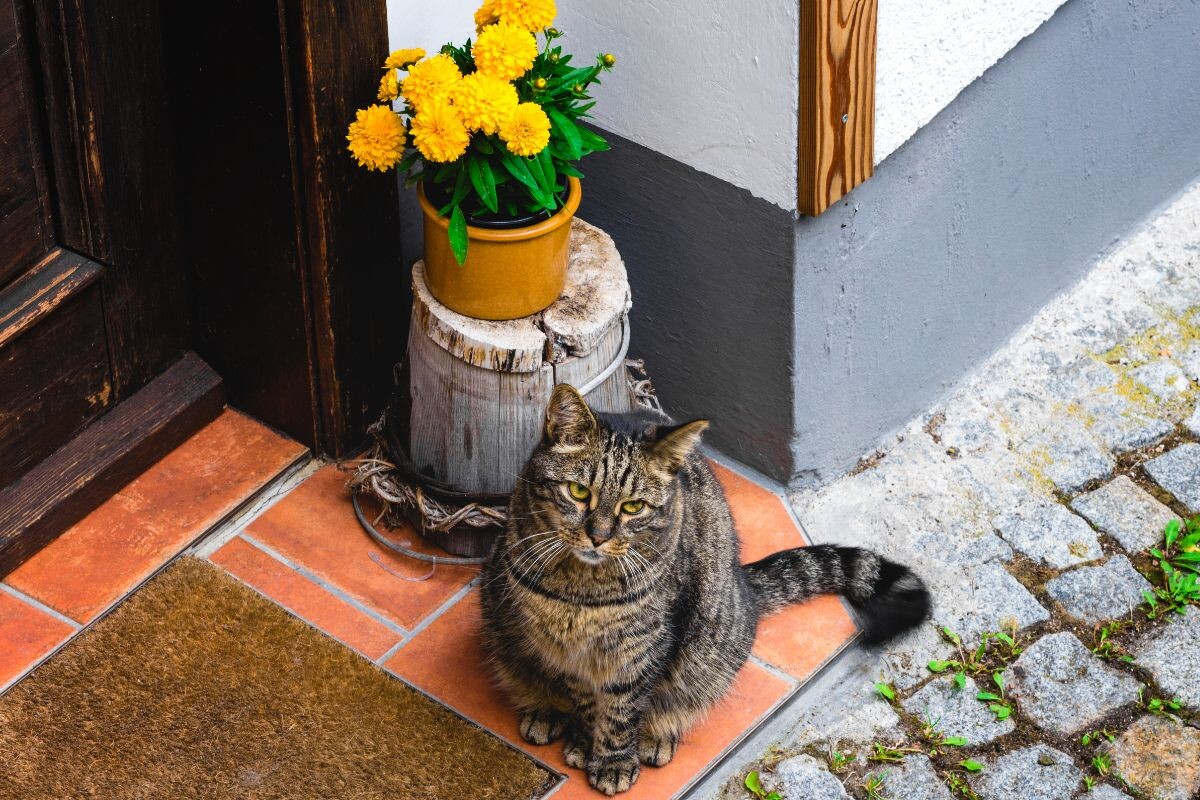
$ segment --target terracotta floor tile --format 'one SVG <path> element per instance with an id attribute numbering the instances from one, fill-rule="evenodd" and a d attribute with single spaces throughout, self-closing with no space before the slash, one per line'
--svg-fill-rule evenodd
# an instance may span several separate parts
<path id="1" fill-rule="evenodd" d="M 373 660 L 377 659 L 402 639 L 401 634 L 365 614 L 301 575 L 288 566 L 241 539 L 235 537 L 209 557 L 212 561 L 298 616 Z"/>
<path id="2" fill-rule="evenodd" d="M 5 592 L 0 591 L 0 686 L 4 685 L 24 672 L 35 662 L 74 632 L 71 627 L 41 610 Z"/>
<path id="3" fill-rule="evenodd" d="M 398 652 L 385 666 L 453 708 L 517 744 L 531 754 L 568 775 L 568 783 L 554 794 L 554 798 L 597 798 L 580 771 L 565 767 L 559 743 L 541 747 L 530 746 L 519 738 L 515 715 L 493 684 L 483 663 L 477 635 L 480 619 L 477 592 L 471 593 Z M 753 664 L 745 665 L 728 696 L 703 723 L 686 736 L 674 761 L 662 769 L 644 768 L 636 786 L 622 798 L 664 800 L 675 795 L 725 751 L 741 734 L 756 724 L 793 689 L 791 685 Z"/>
<path id="4" fill-rule="evenodd" d="M 249 526 L 247 534 L 311 571 L 362 603 L 404 627 L 411 629 L 478 574 L 479 567 L 438 566 L 429 577 L 429 566 L 392 553 L 374 544 L 361 529 L 354 515 L 346 488 L 347 474 L 331 466 L 320 470 Z M 413 549 L 430 553 L 443 552 L 424 544 L 415 532 L 405 536 L 398 533 L 396 538 L 406 540 Z M 387 570 L 371 559 L 372 552 L 386 565 Z"/>
<path id="5" fill-rule="evenodd" d="M 302 455 L 306 448 L 239 413 L 228 409 L 214 421 L 187 440 L 10 575 L 4 581 L 79 622 L 89 621 Z"/>
<path id="6" fill-rule="evenodd" d="M 780 498 L 770 490 L 714 462 L 709 462 L 725 491 L 742 545 L 742 561 L 748 563 L 780 550 L 802 546 L 807 543 Z"/>
<path id="7" fill-rule="evenodd" d="M 833 596 L 820 596 L 800 605 L 788 608 L 767 617 L 760 622 L 753 653 L 758 657 L 802 681 L 806 680 L 831 657 L 839 651 L 857 632 L 856 624 L 847 612 L 840 598 Z"/>

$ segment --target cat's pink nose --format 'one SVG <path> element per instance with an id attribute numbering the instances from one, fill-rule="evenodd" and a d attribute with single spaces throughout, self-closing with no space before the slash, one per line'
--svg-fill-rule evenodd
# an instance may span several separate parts
<path id="1" fill-rule="evenodd" d="M 589 524 L 586 528 L 586 533 L 590 541 L 597 547 L 612 538 L 612 532 L 611 528 L 602 528 Z"/>

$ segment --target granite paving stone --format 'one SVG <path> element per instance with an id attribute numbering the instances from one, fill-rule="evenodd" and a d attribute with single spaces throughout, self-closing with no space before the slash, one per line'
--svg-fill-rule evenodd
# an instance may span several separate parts
<path id="1" fill-rule="evenodd" d="M 1083 771 L 1076 767 L 1070 756 L 1047 745 L 1034 745 L 1007 754 L 987 763 L 984 769 L 968 780 L 983 800 L 1062 800 L 1073 797 L 1082 787 Z"/>
<path id="2" fill-rule="evenodd" d="M 911 755 L 904 758 L 903 763 L 886 766 L 882 773 L 884 777 L 882 796 L 892 800 L 953 800 L 952 795 L 937 774 L 929 758 L 924 755 Z"/>
<path id="3" fill-rule="evenodd" d="M 1138 720 L 1109 747 L 1115 772 L 1145 796 L 1157 800 L 1190 800 L 1200 794 L 1200 731 L 1164 716 L 1145 716 Z"/>
<path id="4" fill-rule="evenodd" d="M 1125 397 L 1109 392 L 1098 392 L 1080 400 L 1080 407 L 1087 416 L 1088 430 L 1115 453 L 1121 454 L 1150 445 L 1168 436 L 1175 428 L 1169 421 L 1147 414 L 1136 408 Z"/>
<path id="5" fill-rule="evenodd" d="M 1007 672 L 1007 692 L 1019 702 L 1019 712 L 1044 730 L 1062 736 L 1069 736 L 1092 725 L 1110 713 L 1138 699 L 1139 682 L 1129 675 L 1115 670 L 1093 655 L 1071 632 L 1061 632 L 1044 636 L 1025 650 Z"/>
<path id="6" fill-rule="evenodd" d="M 849 796 L 840 780 L 836 777 L 820 762 L 808 755 L 798 755 L 778 763 L 773 772 L 763 772 L 760 776 L 763 787 L 769 791 L 776 791 L 782 794 L 784 798 L 803 798 L 807 800 L 849 800 Z"/>
<path id="7" fill-rule="evenodd" d="M 1149 476 L 1160 486 L 1172 494 L 1192 514 L 1200 513 L 1200 444 L 1188 443 L 1179 446 L 1168 452 L 1146 463 L 1144 468 Z"/>
<path id="8" fill-rule="evenodd" d="M 1177 515 L 1136 484 L 1128 476 L 1122 475 L 1099 488 L 1074 498 L 1071 503 L 1072 508 L 1084 517 L 1100 530 L 1116 539 L 1120 545 L 1130 553 L 1137 553 L 1160 542 L 1164 526 Z"/>
<path id="9" fill-rule="evenodd" d="M 1166 399 L 1176 397 L 1191 388 L 1188 378 L 1180 367 L 1168 360 L 1156 360 L 1130 371 L 1130 377 L 1149 388 L 1158 397 Z"/>
<path id="10" fill-rule="evenodd" d="M 1048 582 L 1045 587 L 1048 594 L 1060 603 L 1068 613 L 1080 620 L 1093 625 L 1102 622 L 1124 616 L 1143 602 L 1142 592 L 1152 588 L 1150 583 L 1139 573 L 1125 555 L 1111 557 L 1104 565 L 1080 567 L 1062 574 Z"/>
<path id="11" fill-rule="evenodd" d="M 1179 700 L 1191 709 L 1200 710 L 1200 610 L 1195 606 L 1188 606 L 1182 616 L 1173 615 L 1167 625 L 1151 634 L 1133 651 L 1137 664 L 1147 670 L 1166 694 Z"/>
<path id="12" fill-rule="evenodd" d="M 1060 504 L 1041 500 L 1036 500 L 1021 505 L 1000 515 L 993 520 L 993 525 L 1002 537 L 1014 548 L 1033 560 L 1060 569 L 1099 559 L 1103 554 L 1096 533 L 1085 521 Z"/>
<path id="13" fill-rule="evenodd" d="M 1016 725 L 1011 718 L 998 722 L 985 704 L 975 698 L 979 689 L 974 680 L 967 677 L 964 688 L 959 689 L 954 686 L 952 677 L 948 676 L 930 682 L 912 696 L 902 702 L 902 707 L 922 722 L 932 725 L 945 736 L 963 736 L 971 746 L 985 744 L 1013 731 Z"/>
<path id="14" fill-rule="evenodd" d="M 1185 428 L 1192 436 L 1200 437 L 1200 404 L 1198 404 L 1188 419 L 1184 423 Z"/>
<path id="15" fill-rule="evenodd" d="M 1132 800 L 1130 796 L 1109 784 L 1103 784 L 1097 786 L 1085 795 L 1081 795 L 1081 800 L 1085 797 L 1088 800 Z"/>
<path id="16" fill-rule="evenodd" d="M 1193 381 L 1200 383 L 1200 342 L 1192 344 L 1178 356 L 1178 360 L 1182 367 L 1185 374 Z"/>
<path id="17" fill-rule="evenodd" d="M 1115 462 L 1112 456 L 1094 440 L 1083 425 L 1066 425 L 1055 427 L 1051 433 L 1031 438 L 1025 449 L 1037 463 L 1041 472 L 1062 491 L 1069 494 L 1079 491 L 1092 482 L 1109 477 L 1115 468 Z"/>
<path id="18" fill-rule="evenodd" d="M 1026 589 L 999 563 L 987 562 L 966 573 L 962 584 L 953 587 L 953 591 L 939 597 L 935 605 L 933 615 L 937 624 L 947 627 L 959 635 L 966 646 L 973 647 L 977 645 L 983 633 L 1010 629 L 1015 626 L 1018 630 L 1049 619 L 1049 614 Z"/>

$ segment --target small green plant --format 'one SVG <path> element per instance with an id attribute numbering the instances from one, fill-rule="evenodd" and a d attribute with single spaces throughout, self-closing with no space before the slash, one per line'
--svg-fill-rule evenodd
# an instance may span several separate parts
<path id="1" fill-rule="evenodd" d="M 744 782 L 745 788 L 751 792 L 754 796 L 760 800 L 784 800 L 778 792 L 772 791 L 768 793 L 764 789 L 761 784 L 758 771 L 752 771 L 746 775 Z"/>
<path id="2" fill-rule="evenodd" d="M 947 736 L 937 728 L 941 720 L 933 720 L 927 716 L 923 722 L 920 733 L 922 739 L 930 745 L 929 756 L 938 756 L 939 748 L 950 747 L 961 747 L 967 744 L 966 738 L 961 736 Z"/>
<path id="3" fill-rule="evenodd" d="M 919 748 L 901 744 L 889 746 L 879 742 L 874 742 L 872 746 L 872 752 L 868 759 L 870 761 L 880 763 L 899 763 L 908 755 L 921 752 Z"/>
<path id="4" fill-rule="evenodd" d="M 1095 779 L 1090 776 L 1084 776 L 1083 780 L 1084 782 L 1086 792 L 1090 792 L 1094 790 L 1095 786 L 1097 785 Z"/>
<path id="5" fill-rule="evenodd" d="M 944 772 L 942 775 L 943 780 L 952 793 L 964 800 L 981 800 L 979 796 L 960 775 L 952 772 Z"/>
<path id="6" fill-rule="evenodd" d="M 975 699 L 988 703 L 988 708 L 994 715 L 997 721 L 1002 721 L 1010 717 L 1012 713 L 1012 706 L 1004 699 L 1004 683 L 1003 670 L 993 673 L 992 679 L 1000 693 L 985 691 L 978 691 Z"/>
<path id="7" fill-rule="evenodd" d="M 1149 549 L 1150 555 L 1157 559 L 1163 582 L 1151 591 L 1144 591 L 1143 596 L 1149 608 L 1147 615 L 1151 620 L 1173 611 L 1181 614 L 1186 605 L 1200 603 L 1200 515 L 1183 522 L 1174 518 L 1164 527 L 1163 546 Z"/>
<path id="8" fill-rule="evenodd" d="M 1134 663 L 1134 658 L 1119 642 L 1115 641 L 1113 637 L 1118 634 L 1126 627 L 1133 623 L 1128 620 L 1114 620 L 1098 628 L 1095 634 L 1095 647 L 1092 648 L 1092 652 L 1099 657 L 1108 660 L 1118 660 L 1128 663 Z"/>
<path id="9" fill-rule="evenodd" d="M 1112 766 L 1112 756 L 1107 752 L 1102 752 L 1096 754 L 1092 759 L 1091 765 L 1101 777 L 1105 777 L 1111 772 Z"/>
<path id="10" fill-rule="evenodd" d="M 984 765 L 981 763 L 972 759 L 967 759 L 960 762 L 959 766 L 968 771 L 969 772 L 979 772 L 984 769 Z"/>
<path id="11" fill-rule="evenodd" d="M 850 763 L 857 759 L 854 753 L 843 753 L 839 751 L 830 750 L 827 759 L 830 770 L 836 774 L 846 771 L 849 767 Z"/>
<path id="12" fill-rule="evenodd" d="M 896 699 L 896 692 L 893 685 L 887 682 L 875 682 L 874 687 L 878 695 L 890 703 L 895 703 Z"/>
<path id="13" fill-rule="evenodd" d="M 1094 744 L 1098 744 L 1102 738 L 1111 742 L 1115 741 L 1115 735 L 1107 729 L 1102 729 L 1084 733 L 1081 737 L 1081 744 L 1086 747 Z"/>
<path id="14" fill-rule="evenodd" d="M 866 800 L 887 800 L 882 793 L 886 778 L 887 772 L 879 775 L 868 775 L 862 786 L 865 793 Z"/>

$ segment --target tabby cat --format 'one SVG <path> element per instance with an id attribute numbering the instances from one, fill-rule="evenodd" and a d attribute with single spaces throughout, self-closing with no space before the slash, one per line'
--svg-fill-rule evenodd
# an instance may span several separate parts
<path id="1" fill-rule="evenodd" d="M 509 524 L 483 574 L 484 642 L 499 681 L 520 710 L 519 731 L 529 743 L 545 744 L 564 736 L 566 763 L 585 770 L 591 786 L 608 795 L 628 790 L 639 776 L 639 764 L 663 766 L 673 758 L 681 735 L 723 696 L 751 649 L 761 616 L 821 593 L 842 593 L 862 614 L 866 638 L 876 642 L 918 625 L 928 614 L 931 599 L 922 581 L 911 571 L 868 550 L 824 545 L 781 551 L 749 565 L 740 565 L 738 539 L 725 497 L 705 459 L 695 451 L 707 421 L 671 426 L 647 412 L 621 416 L 593 413 L 573 387 L 561 385 L 555 389 L 546 413 L 544 436 L 523 471 L 511 499 Z"/>

